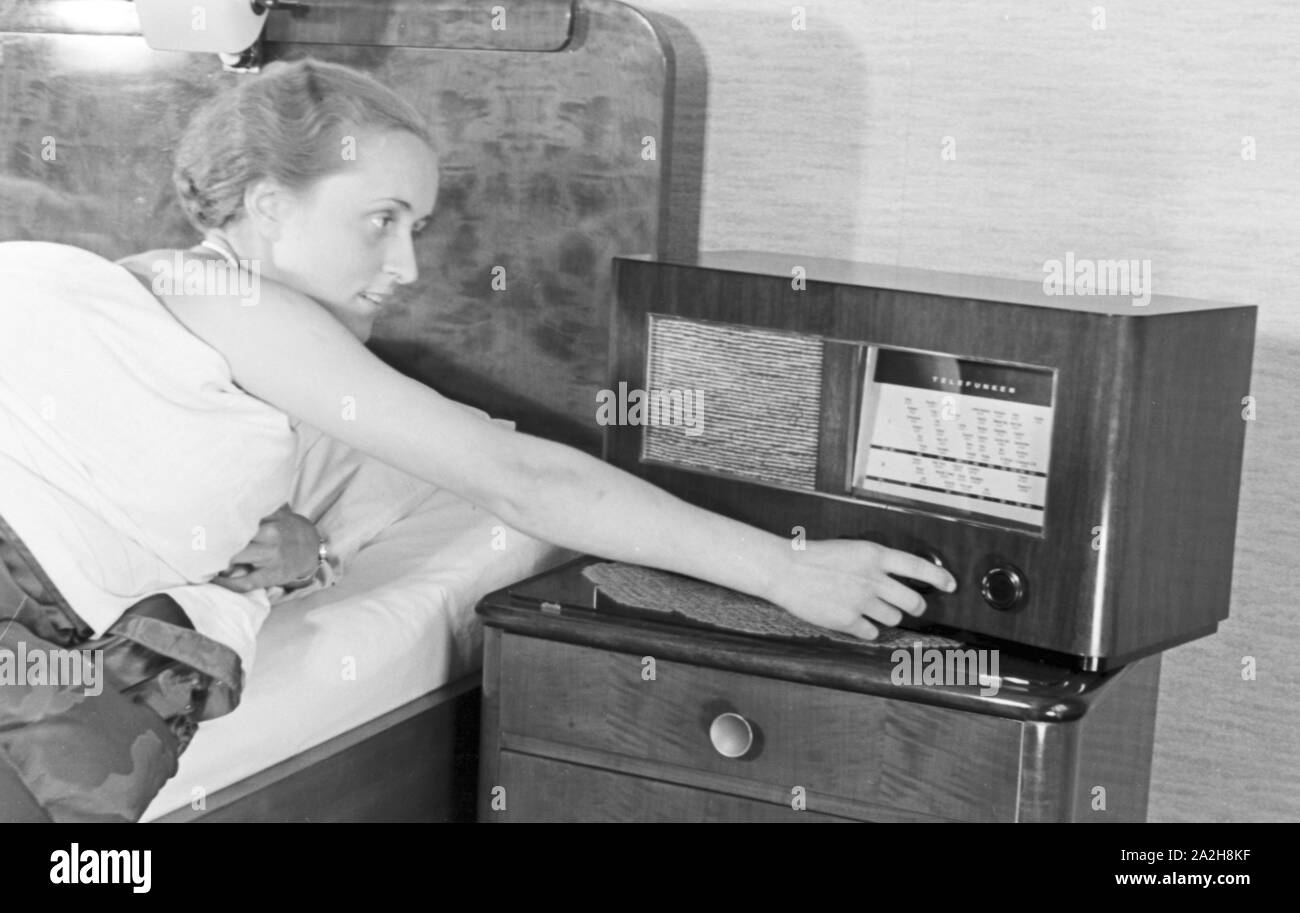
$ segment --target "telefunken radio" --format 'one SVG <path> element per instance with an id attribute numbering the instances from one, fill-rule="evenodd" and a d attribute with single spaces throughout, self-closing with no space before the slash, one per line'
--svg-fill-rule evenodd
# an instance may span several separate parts
<path id="1" fill-rule="evenodd" d="M 617 258 L 611 393 L 621 414 L 607 416 L 606 459 L 692 502 L 791 538 L 862 537 L 925 556 L 957 577 L 956 593 L 926 592 L 926 615 L 905 625 L 939 626 L 1011 644 L 1054 661 L 1099 671 L 1210 633 L 1228 613 L 1256 309 L 1183 299 L 1083 294 L 1095 286 L 1066 287 L 753 252 L 717 252 L 678 264 L 637 257 Z"/>

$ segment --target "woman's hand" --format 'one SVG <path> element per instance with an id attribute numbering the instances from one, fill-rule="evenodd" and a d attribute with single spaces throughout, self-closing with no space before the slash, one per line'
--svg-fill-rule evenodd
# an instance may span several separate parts
<path id="1" fill-rule="evenodd" d="M 905 614 L 920 616 L 926 608 L 925 599 L 914 590 L 888 575 L 894 575 L 928 583 L 941 590 L 952 591 L 956 582 L 948 572 L 915 555 L 859 540 L 807 541 L 804 551 L 793 551 L 789 566 L 773 576 L 774 591 L 767 597 L 796 616 L 811 623 L 869 640 L 878 636 L 878 628 L 872 621 L 889 626 L 896 626 Z"/>
<path id="2" fill-rule="evenodd" d="M 282 586 L 305 578 L 318 566 L 320 538 L 313 524 L 306 518 L 291 511 L 287 504 L 263 520 L 257 532 L 249 544 L 232 558 L 230 566 L 211 581 L 230 590 L 243 593 L 263 587 Z"/>

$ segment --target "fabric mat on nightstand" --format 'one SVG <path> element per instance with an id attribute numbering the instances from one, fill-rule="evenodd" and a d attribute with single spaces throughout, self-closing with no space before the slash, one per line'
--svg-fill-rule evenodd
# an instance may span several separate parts
<path id="1" fill-rule="evenodd" d="M 942 648 L 963 646 L 961 641 L 942 636 L 880 626 L 880 636 L 874 641 L 866 641 L 804 622 L 768 601 L 722 587 L 653 568 L 614 562 L 604 562 L 587 566 L 582 573 L 613 601 L 635 609 L 682 617 L 690 621 L 738 633 L 814 641 L 827 640 L 869 649 L 894 649 L 914 646 Z"/>

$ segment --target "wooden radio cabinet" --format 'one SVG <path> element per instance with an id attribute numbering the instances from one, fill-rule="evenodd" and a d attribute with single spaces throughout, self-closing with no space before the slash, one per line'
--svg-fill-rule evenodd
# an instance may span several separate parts
<path id="1" fill-rule="evenodd" d="M 1249 390 L 1257 308 L 1152 295 L 1148 300 L 1066 293 L 1043 284 L 757 252 L 708 252 L 686 262 L 618 257 L 609 388 L 623 400 L 644 399 L 606 425 L 606 460 L 690 502 L 786 537 L 799 527 L 809 539 L 861 537 L 928 557 L 958 578 L 958 591 L 928 595 L 925 620 L 1053 655 L 1052 660 L 1101 671 L 1212 633 L 1228 615 L 1244 437 L 1242 402 Z"/>

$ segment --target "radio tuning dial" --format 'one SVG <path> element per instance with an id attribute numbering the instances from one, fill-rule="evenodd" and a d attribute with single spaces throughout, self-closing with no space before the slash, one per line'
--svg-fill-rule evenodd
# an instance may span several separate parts
<path id="1" fill-rule="evenodd" d="M 1026 583 L 1023 573 L 1016 567 L 1009 565 L 1003 565 L 988 570 L 981 579 L 981 594 L 987 603 L 993 608 L 1000 611 L 1008 611 L 1014 608 L 1025 599 Z"/>

